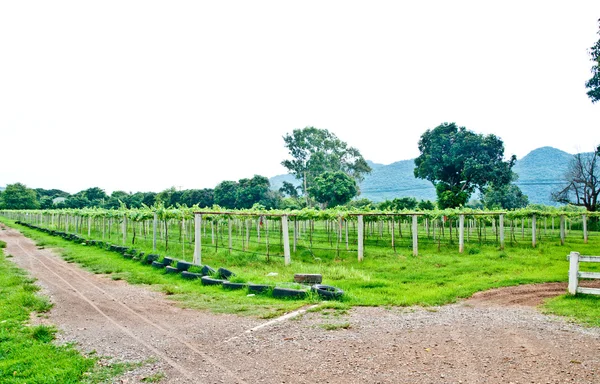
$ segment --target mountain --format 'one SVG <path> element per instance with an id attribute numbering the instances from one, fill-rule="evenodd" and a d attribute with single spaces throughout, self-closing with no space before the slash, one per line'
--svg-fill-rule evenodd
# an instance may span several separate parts
<path id="1" fill-rule="evenodd" d="M 563 178 L 568 169 L 570 161 L 573 159 L 573 155 L 552 147 L 542 147 L 532 151 L 516 163 L 512 170 L 520 176 L 515 183 L 529 198 L 530 203 L 552 205 L 558 205 L 551 200 L 551 192 L 557 189 L 564 184 Z"/>
<path id="2" fill-rule="evenodd" d="M 573 155 L 551 147 L 543 147 L 534 150 L 524 157 L 517 161 L 513 169 L 519 177 L 516 183 L 529 198 L 530 203 L 536 204 L 557 205 L 550 199 L 550 193 L 562 184 L 562 179 L 567 170 Z M 414 197 L 419 200 L 435 200 L 436 196 L 434 186 L 428 181 L 414 177 L 414 159 L 400 161 L 387 165 L 367 161 L 373 170 L 360 185 L 361 193 L 360 197 L 365 198 L 378 202 L 399 197 Z M 270 179 L 272 189 L 279 189 L 285 180 L 296 185 L 300 185 L 300 181 L 290 174 L 276 176 Z"/>

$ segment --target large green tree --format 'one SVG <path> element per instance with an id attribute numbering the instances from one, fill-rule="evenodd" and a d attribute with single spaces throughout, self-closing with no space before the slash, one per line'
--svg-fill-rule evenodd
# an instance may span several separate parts
<path id="1" fill-rule="evenodd" d="M 5 190 L 0 195 L 0 207 L 7 209 L 39 209 L 40 204 L 37 198 L 37 193 L 32 189 L 27 188 L 23 183 L 16 183 L 7 185 Z"/>
<path id="2" fill-rule="evenodd" d="M 502 140 L 494 135 L 487 135 L 477 134 L 453 123 L 444 123 L 433 129 L 426 131 L 421 137 L 418 144 L 421 155 L 415 159 L 415 177 L 431 181 L 435 187 L 438 199 L 438 207 L 442 209 L 464 206 L 475 189 L 483 190 L 489 185 L 500 187 L 511 182 L 513 175 L 512 168 L 516 160 L 514 154 L 508 162 L 504 160 L 504 148 Z"/>
<path id="3" fill-rule="evenodd" d="M 282 165 L 298 179 L 302 181 L 304 195 L 307 196 L 307 191 L 317 177 L 327 171 L 332 172 L 342 171 L 358 182 L 362 181 L 365 175 L 372 170 L 357 149 L 349 146 L 335 135 L 327 130 L 313 127 L 306 127 L 302 129 L 296 129 L 290 134 L 285 135 L 283 139 L 292 159 L 282 161 Z"/>
<path id="4" fill-rule="evenodd" d="M 590 99 L 594 103 L 600 100 L 600 38 L 588 51 L 591 61 L 594 63 L 591 69 L 592 77 L 587 81 L 585 85 L 588 90 L 587 94 Z M 600 18 L 598 21 L 600 25 Z M 600 29 L 598 32 L 600 36 Z"/>
<path id="5" fill-rule="evenodd" d="M 237 191 L 239 186 L 236 181 L 223 181 L 217 185 L 214 190 L 214 200 L 215 204 L 225 208 L 232 209 L 236 208 Z"/>
<path id="6" fill-rule="evenodd" d="M 322 204 L 326 207 L 332 207 L 348 203 L 351 199 L 357 195 L 358 189 L 356 181 L 345 173 L 341 171 L 332 172 L 326 171 L 315 178 L 312 184 L 308 189 L 308 194 L 318 202 Z"/>

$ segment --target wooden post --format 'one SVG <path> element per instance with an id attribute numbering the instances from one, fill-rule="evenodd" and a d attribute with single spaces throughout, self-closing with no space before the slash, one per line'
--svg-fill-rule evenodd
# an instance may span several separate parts
<path id="1" fill-rule="evenodd" d="M 229 251 L 231 254 L 232 246 L 232 222 L 231 218 L 228 218 L 228 243 Z"/>
<path id="2" fill-rule="evenodd" d="M 564 245 L 565 241 L 565 217 L 566 216 L 562 215 L 560 217 L 560 235 L 561 245 Z"/>
<path id="3" fill-rule="evenodd" d="M 535 248 L 536 246 L 536 224 L 536 216 L 534 213 L 532 216 L 532 247 Z"/>
<path id="4" fill-rule="evenodd" d="M 391 226 L 391 244 L 394 251 L 394 252 L 396 251 L 395 246 L 395 220 L 393 216 L 392 215 Z"/>
<path id="5" fill-rule="evenodd" d="M 412 228 L 413 248 L 413 256 L 418 256 L 418 230 L 417 223 L 418 223 L 417 219 L 418 215 L 413 215 L 412 218 Z"/>
<path id="6" fill-rule="evenodd" d="M 584 243 L 586 244 L 588 243 L 588 239 L 587 222 L 587 216 L 584 214 L 582 217 L 583 231 Z"/>
<path id="7" fill-rule="evenodd" d="M 505 215 L 501 214 L 499 216 L 499 227 L 500 245 L 500 249 L 503 250 L 504 250 L 505 243 L 504 224 L 504 216 Z"/>
<path id="8" fill-rule="evenodd" d="M 358 215 L 358 261 L 362 261 L 364 257 L 363 240 L 364 242 L 364 228 L 363 215 Z"/>
<path id="9" fill-rule="evenodd" d="M 299 227 L 298 223 L 299 225 L 297 218 L 295 221 L 294 219 L 293 232 L 293 252 L 295 253 L 296 251 L 298 235 Z"/>
<path id="10" fill-rule="evenodd" d="M 195 214 L 195 243 L 193 260 L 193 264 L 197 265 L 201 265 L 201 234 L 202 218 L 202 214 Z"/>
<path id="11" fill-rule="evenodd" d="M 92 217 L 90 216 L 88 216 L 88 235 L 87 233 L 88 238 L 91 237 L 91 229 Z"/>
<path id="12" fill-rule="evenodd" d="M 153 252 L 156 252 L 157 246 L 157 230 L 158 220 L 157 213 L 154 213 L 153 218 Z"/>
<path id="13" fill-rule="evenodd" d="M 463 253 L 464 251 L 464 225 L 465 215 L 461 214 L 460 216 L 459 214 L 459 253 Z"/>
<path id="14" fill-rule="evenodd" d="M 122 229 L 122 242 L 125 246 L 126 242 L 127 226 L 127 220 L 126 216 L 123 216 Z"/>
<path id="15" fill-rule="evenodd" d="M 570 294 L 575 295 L 577 292 L 578 281 L 579 261 L 579 256 L 580 256 L 578 252 L 571 252 L 569 256 L 569 275 L 568 290 Z"/>
<path id="16" fill-rule="evenodd" d="M 282 228 L 282 232 L 284 249 L 284 261 L 286 266 L 291 264 L 290 247 L 289 240 L 288 221 L 288 217 L 287 215 L 283 215 L 281 219 Z"/>

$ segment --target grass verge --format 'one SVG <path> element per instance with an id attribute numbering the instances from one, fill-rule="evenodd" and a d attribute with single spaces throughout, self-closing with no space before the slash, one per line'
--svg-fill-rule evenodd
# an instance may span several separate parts
<path id="1" fill-rule="evenodd" d="M 576 322 L 595 327 L 600 327 L 600 296 L 586 295 L 578 294 L 574 296 L 570 295 L 565 295 L 550 299 L 545 302 L 543 306 L 544 313 L 564 316 Z"/>
<path id="2" fill-rule="evenodd" d="M 50 309 L 51 305 L 46 298 L 36 295 L 38 288 L 25 273 L 8 262 L 3 254 L 0 254 L 0 382 L 8 384 L 17 383 L 79 383 L 85 377 L 85 373 L 94 366 L 94 359 L 83 357 L 72 345 L 57 346 L 52 343 L 56 330 L 52 327 L 42 325 L 33 327 L 28 325 L 31 312 L 42 313 Z"/>

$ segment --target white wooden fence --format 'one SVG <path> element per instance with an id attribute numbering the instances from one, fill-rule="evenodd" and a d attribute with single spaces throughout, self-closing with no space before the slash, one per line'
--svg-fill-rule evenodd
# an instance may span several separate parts
<path id="1" fill-rule="evenodd" d="M 600 289 L 596 288 L 590 288 L 578 287 L 579 278 L 596 279 L 600 279 L 600 273 L 596 272 L 587 272 L 579 271 L 579 262 L 591 262 L 600 263 L 600 256 L 582 256 L 577 252 L 571 252 L 568 257 L 570 262 L 568 290 L 570 294 L 574 294 L 578 293 L 600 295 Z"/>

